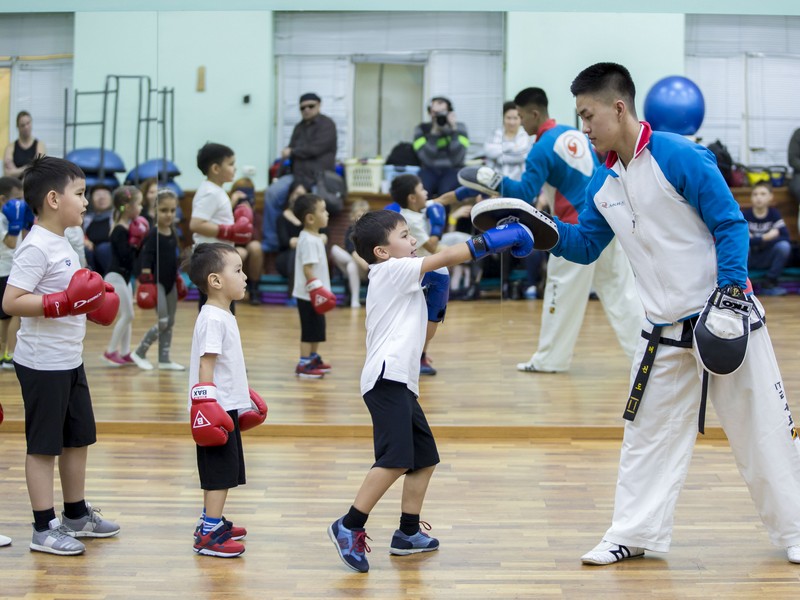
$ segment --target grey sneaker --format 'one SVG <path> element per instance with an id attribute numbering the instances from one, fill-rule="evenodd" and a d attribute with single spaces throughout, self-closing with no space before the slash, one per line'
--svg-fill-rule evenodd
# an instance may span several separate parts
<path id="1" fill-rule="evenodd" d="M 30 550 L 60 555 L 73 555 L 82 554 L 85 550 L 84 544 L 77 540 L 72 538 L 66 527 L 60 523 L 59 518 L 55 518 L 49 522 L 49 529 L 41 532 L 34 530 L 30 546 Z"/>
<path id="2" fill-rule="evenodd" d="M 102 517 L 100 509 L 93 508 L 90 503 L 86 502 L 88 514 L 78 519 L 73 519 L 67 518 L 62 511 L 63 524 L 66 528 L 66 533 L 73 537 L 87 537 L 102 538 L 114 536 L 119 533 L 120 529 L 119 525 Z"/>

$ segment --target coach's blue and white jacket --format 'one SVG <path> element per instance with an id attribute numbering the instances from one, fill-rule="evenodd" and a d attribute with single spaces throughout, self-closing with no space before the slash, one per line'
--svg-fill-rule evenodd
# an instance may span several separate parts
<path id="1" fill-rule="evenodd" d="M 519 182 L 504 176 L 501 185 L 500 192 L 502 196 L 521 199 L 534 204 L 537 197 L 544 186 L 548 185 L 554 188 L 553 213 L 563 221 L 576 224 L 578 215 L 582 209 L 586 199 L 585 191 L 598 164 L 597 158 L 586 136 L 574 128 L 556 124 L 555 120 L 549 119 L 542 125 L 537 133 L 537 137 L 526 158 L 525 169 Z"/>
<path id="2" fill-rule="evenodd" d="M 648 319 L 655 324 L 671 324 L 699 314 L 709 295 L 717 285 L 737 284 L 744 289 L 747 281 L 748 234 L 746 221 L 716 165 L 714 155 L 705 148 L 674 134 L 652 131 L 648 123 L 642 122 L 634 157 L 625 168 L 615 152 L 610 152 L 605 164 L 598 169 L 586 190 L 587 201 L 575 226 L 556 220 L 561 240 L 550 252 L 583 265 L 593 262 L 616 234 L 634 270 L 638 291 Z"/>

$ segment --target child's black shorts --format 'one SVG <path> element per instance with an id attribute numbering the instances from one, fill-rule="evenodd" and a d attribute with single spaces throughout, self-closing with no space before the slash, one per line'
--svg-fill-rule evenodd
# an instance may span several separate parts
<path id="1" fill-rule="evenodd" d="M 218 490 L 229 489 L 246 484 L 245 464 L 240 431 L 238 423 L 238 410 L 226 411 L 234 423 L 234 431 L 230 432 L 226 444 L 219 446 L 197 446 L 197 461 L 201 490 Z"/>
<path id="2" fill-rule="evenodd" d="M 6 320 L 11 318 L 11 316 L 4 312 L 2 308 L 2 299 L 4 295 L 8 280 L 8 276 L 3 276 L 5 277 L 0 277 L 0 320 Z M 0 240 L 0 243 L 2 243 L 2 240 Z"/>
<path id="3" fill-rule="evenodd" d="M 300 317 L 301 327 L 301 342 L 311 343 L 326 342 L 326 322 L 325 315 L 316 313 L 313 308 L 311 302 L 297 298 L 297 306 Z"/>
<path id="4" fill-rule="evenodd" d="M 21 387 L 25 411 L 25 424 L 27 447 L 27 454 L 50 455 L 61 455 L 63 448 L 78 448 L 96 443 L 96 429 L 90 394 L 83 364 L 74 369 L 53 371 L 31 369 L 15 362 L 15 371 Z"/>
<path id="5" fill-rule="evenodd" d="M 372 418 L 375 461 L 373 466 L 387 468 L 403 468 L 412 471 L 438 464 L 440 461 L 435 441 L 416 395 L 403 383 L 384 379 L 380 379 L 371 390 L 363 396 Z"/>

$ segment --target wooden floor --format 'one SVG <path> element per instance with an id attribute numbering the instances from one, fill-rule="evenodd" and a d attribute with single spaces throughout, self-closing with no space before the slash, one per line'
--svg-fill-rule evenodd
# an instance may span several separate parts
<path id="1" fill-rule="evenodd" d="M 700 441 L 677 509 L 672 552 L 602 568 L 581 566 L 579 556 L 597 543 L 610 522 L 619 448 L 622 400 L 627 396 L 628 366 L 598 303 L 590 302 L 571 372 L 555 375 L 518 373 L 514 365 L 531 357 L 538 332 L 541 301 L 452 303 L 430 351 L 440 374 L 421 380 L 421 400 L 438 437 L 443 461 L 433 478 L 423 515 L 443 545 L 438 552 L 413 557 L 389 557 L 388 545 L 399 514 L 399 486 L 391 490 L 369 519 L 371 572 L 366 575 L 352 573 L 341 564 L 324 530 L 347 509 L 372 459 L 369 418 L 357 389 L 364 349 L 363 310 L 339 308 L 328 315 L 328 342 L 320 349 L 335 371 L 321 381 L 299 381 L 293 376 L 299 328 L 295 309 L 275 306 L 237 307 L 251 386 L 259 390 L 270 405 L 268 424 L 245 435 L 249 485 L 231 492 L 225 515 L 249 529 L 245 556 L 229 561 L 196 556 L 190 549 L 191 533 L 200 505 L 193 446 L 186 421 L 187 373 L 105 368 L 99 358 L 110 331 L 89 323 L 84 356 L 101 436 L 90 452 L 87 498 L 123 527 L 119 538 L 89 541 L 86 556 L 58 557 L 28 551 L 31 515 L 25 487 L 22 410 L 17 381 L 12 372 L 0 372 L 0 392 L 7 419 L 0 429 L 0 533 L 14 537 L 14 545 L 0 549 L 0 598 L 72 599 L 183 598 L 373 598 L 377 599 L 592 598 L 796 598 L 800 587 L 800 566 L 787 563 L 784 550 L 771 546 L 712 413 L 709 434 Z M 800 379 L 798 297 L 765 298 L 771 334 L 795 413 Z M 195 304 L 181 303 L 172 359 L 187 365 Z M 138 312 L 133 337 L 138 340 L 152 315 Z"/>

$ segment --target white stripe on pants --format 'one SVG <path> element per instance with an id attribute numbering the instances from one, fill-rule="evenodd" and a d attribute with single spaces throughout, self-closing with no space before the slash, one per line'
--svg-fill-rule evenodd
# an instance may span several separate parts
<path id="1" fill-rule="evenodd" d="M 117 294 L 120 298 L 120 302 L 118 314 L 107 350 L 111 353 L 118 351 L 121 357 L 130 353 L 131 331 L 131 325 L 133 318 L 133 298 L 132 287 L 130 283 L 125 281 L 121 275 L 115 272 L 108 272 L 104 279 L 109 283 L 113 285 Z"/>
<path id="2" fill-rule="evenodd" d="M 635 421 L 626 423 L 621 452 L 612 524 L 603 538 L 613 543 L 665 552 L 670 548 L 675 505 L 687 473 L 697 435 L 698 415 L 701 392 L 701 370 L 693 350 L 661 344 L 657 350 L 654 364 Z M 739 370 L 727 376 L 710 376 L 709 396 L 727 436 L 739 469 L 772 542 L 781 547 L 800 544 L 800 440 L 793 436 L 793 422 L 767 328 L 763 327 L 751 333 L 746 358 Z M 679 339 L 683 325 L 671 325 L 662 331 L 662 338 Z M 647 342 L 642 338 L 635 358 L 631 381 L 639 367 Z"/>
<path id="3" fill-rule="evenodd" d="M 616 240 L 612 241 L 596 261 L 589 265 L 581 265 L 556 256 L 549 256 L 538 347 L 530 362 L 539 371 L 567 371 L 570 366 L 578 336 L 580 332 L 590 292 L 593 286 L 621 345 L 628 358 L 632 358 L 639 340 L 644 312 L 635 287 L 633 274 L 627 258 Z"/>

